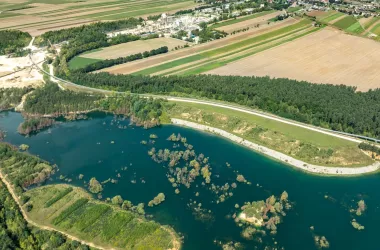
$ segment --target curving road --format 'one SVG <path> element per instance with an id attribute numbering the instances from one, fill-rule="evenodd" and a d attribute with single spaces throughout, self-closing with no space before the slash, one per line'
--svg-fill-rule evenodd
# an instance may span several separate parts
<path id="1" fill-rule="evenodd" d="M 379 139 L 353 134 L 322 128 L 288 119 L 277 116 L 271 114 L 246 107 L 221 102 L 190 98 L 168 96 L 166 95 L 142 94 L 135 94 L 144 97 L 163 98 L 169 100 L 167 101 L 183 102 L 200 104 L 212 106 L 225 108 L 246 113 L 277 121 L 283 123 L 292 125 L 298 127 L 325 134 L 339 138 L 357 143 L 363 142 L 363 140 L 367 140 L 379 143 L 380 141 Z M 58 84 L 61 89 L 72 89 L 85 92 L 92 94 L 97 93 L 107 95 L 121 94 L 126 92 L 120 92 L 105 90 L 83 86 L 71 82 L 57 77 L 52 74 L 52 69 L 50 69 L 51 73 L 46 71 L 38 66 L 32 59 L 32 54 L 29 54 L 29 57 L 33 64 L 43 73 L 49 76 L 52 80 Z"/>

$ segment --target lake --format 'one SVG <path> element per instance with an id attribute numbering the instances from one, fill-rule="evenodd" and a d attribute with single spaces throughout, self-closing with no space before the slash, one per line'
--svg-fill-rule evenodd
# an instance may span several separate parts
<path id="1" fill-rule="evenodd" d="M 218 242 L 240 242 L 248 249 L 271 249 L 275 247 L 294 250 L 317 249 L 314 240 L 314 235 L 325 236 L 330 243 L 330 249 L 380 249 L 377 237 L 380 223 L 380 175 L 376 174 L 358 177 L 323 177 L 303 173 L 215 135 L 172 125 L 166 125 L 148 130 L 130 125 L 128 120 L 116 119 L 112 116 L 101 113 L 91 114 L 89 120 L 62 123 L 30 137 L 23 137 L 17 133 L 17 127 L 24 120 L 18 112 L 2 112 L 0 118 L 0 129 L 7 131 L 5 141 L 15 145 L 26 144 L 30 146 L 28 152 L 59 166 L 59 170 L 48 183 L 65 182 L 58 177 L 62 176 L 72 180 L 71 184 L 83 187 L 93 177 L 100 181 L 104 181 L 110 178 L 119 181 L 114 184 L 110 182 L 103 185 L 102 199 L 119 195 L 135 204 L 142 202 L 146 204 L 161 192 L 165 194 L 165 201 L 156 207 L 146 207 L 146 213 L 152 215 L 154 220 L 171 226 L 184 237 L 183 249 L 222 249 Z M 182 185 L 178 186 L 180 193 L 176 194 L 167 176 L 168 170 L 167 164 L 154 162 L 147 153 L 151 148 L 177 150 L 167 138 L 173 133 L 182 135 L 192 145 L 197 154 L 203 153 L 209 160 L 212 170 L 211 183 L 218 185 L 235 182 L 238 173 L 243 175 L 252 184 L 238 183 L 236 189 L 231 190 L 233 196 L 218 204 L 216 195 L 208 189 L 208 184 L 202 185 L 202 176 L 188 188 Z M 279 225 L 277 235 L 266 235 L 261 243 L 254 240 L 247 240 L 241 237 L 242 228 L 231 217 L 237 210 L 235 204 L 243 205 L 247 201 L 265 200 L 271 195 L 279 196 L 284 190 L 288 192 L 292 207 Z M 202 206 L 204 212 L 210 215 L 208 220 L 197 220 L 193 210 L 188 206 L 195 201 Z M 368 207 L 362 216 L 357 216 L 348 210 L 357 208 L 357 202 L 363 198 Z M 351 224 L 353 218 L 366 228 L 361 231 L 354 229 Z M 157 134 L 154 144 L 149 142 L 149 134 Z M 82 181 L 77 177 L 81 174 L 85 175 Z M 144 140 L 148 141 L 147 146 L 140 143 Z"/>

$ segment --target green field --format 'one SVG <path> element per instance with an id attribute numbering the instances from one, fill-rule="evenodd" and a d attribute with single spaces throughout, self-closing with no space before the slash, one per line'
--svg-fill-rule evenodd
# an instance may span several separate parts
<path id="1" fill-rule="evenodd" d="M 380 23 L 377 24 L 377 25 L 372 28 L 370 32 L 371 32 L 379 36 L 380 36 Z"/>
<path id="2" fill-rule="evenodd" d="M 368 165 L 372 163 L 372 159 L 360 151 L 356 143 L 302 128 L 272 120 L 258 116 L 224 108 L 201 104 L 176 102 L 176 105 L 172 108 L 168 112 L 171 117 L 192 121 L 225 130 L 243 138 L 248 140 L 281 152 L 309 163 L 328 166 L 343 166 L 352 167 L 360 165 Z"/>
<path id="3" fill-rule="evenodd" d="M 266 11 L 250 15 L 242 17 L 243 18 L 238 18 L 222 22 L 214 24 L 211 27 L 216 29 L 221 27 L 230 25 L 241 22 L 256 18 L 262 16 L 269 14 L 274 12 L 274 10 L 270 10 L 272 11 Z"/>
<path id="4" fill-rule="evenodd" d="M 333 23 L 333 26 L 337 27 L 337 28 L 345 30 L 351 26 L 357 23 L 357 21 L 355 17 L 351 16 L 347 16 L 342 19 L 338 20 L 338 21 Z"/>
<path id="5" fill-rule="evenodd" d="M 346 29 L 347 32 L 355 33 L 356 34 L 360 34 L 364 32 L 365 31 L 359 22 L 357 22 L 355 23 Z"/>
<path id="6" fill-rule="evenodd" d="M 336 12 L 320 19 L 319 21 L 326 23 L 328 23 L 346 14 L 340 12 Z"/>
<path id="7" fill-rule="evenodd" d="M 101 59 L 96 59 L 88 58 L 77 56 L 75 57 L 69 61 L 68 66 L 69 64 L 69 68 L 73 70 L 85 67 L 86 66 L 96 62 L 101 61 Z"/>
<path id="8" fill-rule="evenodd" d="M 299 6 L 295 7 L 289 7 L 287 10 L 287 12 L 291 13 L 299 11 L 299 10 L 303 8 Z"/>
<path id="9" fill-rule="evenodd" d="M 364 25 L 364 29 L 366 29 L 366 30 L 375 23 L 380 20 L 380 18 L 378 17 L 373 17 L 370 21 L 365 23 Z"/>
<path id="10" fill-rule="evenodd" d="M 33 204 L 33 209 L 27 214 L 31 219 L 40 224 L 50 226 L 85 240 L 107 248 L 140 249 L 165 249 L 173 247 L 173 240 L 177 240 L 174 231 L 155 222 L 146 220 L 143 216 L 139 216 L 137 213 L 122 209 L 118 206 L 109 204 L 92 199 L 87 192 L 80 188 L 62 184 L 58 184 L 35 188 L 26 192 L 25 196 L 30 197 L 28 204 Z"/>

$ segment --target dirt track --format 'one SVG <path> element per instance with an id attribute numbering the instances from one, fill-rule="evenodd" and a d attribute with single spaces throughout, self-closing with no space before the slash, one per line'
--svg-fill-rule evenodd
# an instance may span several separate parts
<path id="1" fill-rule="evenodd" d="M 307 81 L 317 83 L 327 83 L 339 85 L 357 86 L 359 91 L 365 91 L 376 88 L 380 88 L 380 73 L 379 69 L 380 61 L 380 44 L 371 40 L 345 34 L 339 31 L 328 28 L 284 45 L 268 50 L 247 58 L 207 72 L 210 74 L 229 75 L 256 76 L 266 76 L 287 78 Z"/>

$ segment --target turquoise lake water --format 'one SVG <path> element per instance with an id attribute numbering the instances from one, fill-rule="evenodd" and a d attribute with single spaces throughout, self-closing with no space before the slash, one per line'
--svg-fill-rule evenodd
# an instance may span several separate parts
<path id="1" fill-rule="evenodd" d="M 325 236 L 330 243 L 330 249 L 380 249 L 379 233 L 380 217 L 380 174 L 357 177 L 338 178 L 334 177 L 322 177 L 303 173 L 214 135 L 190 129 L 169 125 L 147 130 L 138 127 L 128 126 L 129 120 L 115 121 L 113 116 L 102 114 L 94 114 L 90 120 L 63 123 L 30 137 L 23 137 L 17 133 L 17 128 L 23 119 L 19 113 L 4 112 L 0 114 L 0 128 L 7 133 L 6 141 L 16 145 L 26 144 L 30 146 L 29 152 L 59 166 L 60 170 L 49 183 L 63 182 L 57 178 L 61 175 L 72 179 L 71 184 L 84 187 L 84 182 L 95 176 L 100 182 L 111 178 L 119 180 L 117 184 L 108 183 L 104 185 L 103 198 L 119 195 L 135 204 L 142 202 L 146 204 L 162 191 L 167 198 L 161 205 L 152 208 L 146 206 L 146 213 L 152 215 L 154 220 L 171 226 L 184 237 L 183 249 L 222 249 L 216 242 L 241 242 L 248 249 L 263 249 L 267 246 L 293 250 L 318 249 L 314 242 L 314 235 Z M 173 148 L 173 143 L 166 140 L 172 133 L 180 133 L 193 146 L 197 154 L 202 153 L 208 158 L 212 169 L 212 183 L 219 185 L 235 182 L 237 173 L 243 174 L 252 185 L 238 183 L 237 188 L 233 190 L 233 196 L 222 203 L 216 204 L 216 197 L 198 181 L 192 184 L 191 188 L 180 186 L 180 194 L 176 194 L 166 175 L 168 170 L 164 165 L 154 162 L 147 153 L 150 148 L 177 150 Z M 278 226 L 278 233 L 274 236 L 269 235 L 263 239 L 262 243 L 246 240 L 240 236 L 242 230 L 230 216 L 237 211 L 235 204 L 243 205 L 246 201 L 264 200 L 271 195 L 279 196 L 286 189 L 293 207 Z M 188 206 L 190 200 L 202 203 L 202 208 L 212 211 L 212 220 L 204 221 L 197 220 Z M 362 216 L 357 216 L 349 211 L 360 199 L 364 199 L 368 207 Z M 158 135 L 154 145 L 141 145 L 141 140 L 148 140 L 151 133 Z M 366 228 L 359 232 L 350 225 L 353 218 Z M 78 179 L 79 173 L 84 175 L 83 181 Z M 230 168 L 226 167 L 226 162 L 231 164 Z M 199 196 L 194 195 L 199 191 Z M 312 225 L 314 230 L 309 230 Z"/>

